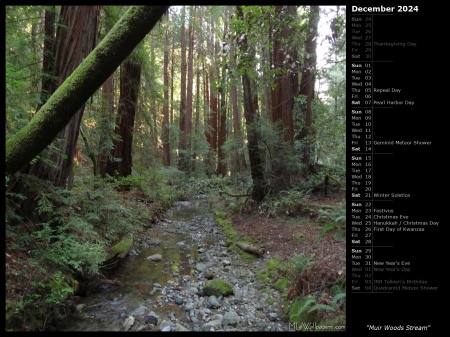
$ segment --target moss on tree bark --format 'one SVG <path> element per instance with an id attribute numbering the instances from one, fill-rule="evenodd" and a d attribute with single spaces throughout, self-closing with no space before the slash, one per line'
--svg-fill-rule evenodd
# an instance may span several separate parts
<path id="1" fill-rule="evenodd" d="M 6 174 L 14 174 L 29 162 L 50 144 L 58 133 L 70 120 L 77 111 L 95 92 L 148 33 L 167 10 L 169 6 L 132 6 L 116 24 L 111 31 L 55 92 L 27 125 L 6 141 L 6 156 L 5 170 Z"/>

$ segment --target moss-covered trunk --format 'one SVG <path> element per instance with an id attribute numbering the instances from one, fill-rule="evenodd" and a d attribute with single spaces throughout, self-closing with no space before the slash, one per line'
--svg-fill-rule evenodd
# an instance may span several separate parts
<path id="1" fill-rule="evenodd" d="M 27 125 L 6 141 L 6 157 L 5 168 L 6 174 L 13 174 L 19 170 L 50 144 L 58 133 L 70 120 L 77 111 L 114 71 L 148 33 L 167 10 L 169 6 L 132 6 L 101 42 L 55 92 Z"/>

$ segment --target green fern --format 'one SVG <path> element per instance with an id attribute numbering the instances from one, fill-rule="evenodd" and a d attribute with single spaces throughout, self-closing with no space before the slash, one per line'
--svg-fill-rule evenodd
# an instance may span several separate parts
<path id="1" fill-rule="evenodd" d="M 318 303 L 311 307 L 308 312 L 309 313 L 313 312 L 315 310 L 324 310 L 335 311 L 335 310 L 332 306 L 325 304 Z"/>
<path id="2" fill-rule="evenodd" d="M 346 293 L 339 293 L 335 295 L 332 301 L 333 304 L 337 304 L 337 302 L 341 300 L 341 303 L 342 301 L 345 305 L 346 295 Z"/>
<path id="3" fill-rule="evenodd" d="M 325 233 L 336 230 L 337 229 L 337 225 L 335 223 L 331 222 L 329 222 L 322 228 L 318 236 L 318 242 L 320 242 L 323 237 L 325 234 Z"/>
<path id="4" fill-rule="evenodd" d="M 295 318 L 300 318 L 300 317 L 305 310 L 309 307 L 309 305 L 316 303 L 316 301 L 314 298 L 310 298 L 298 309 L 297 313 L 293 314 L 291 314 L 290 319 L 291 321 L 295 321 Z"/>

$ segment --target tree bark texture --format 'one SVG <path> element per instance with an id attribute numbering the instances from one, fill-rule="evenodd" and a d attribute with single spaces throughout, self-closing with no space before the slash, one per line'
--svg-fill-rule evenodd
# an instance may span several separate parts
<path id="1" fill-rule="evenodd" d="M 169 6 L 133 6 L 124 15 L 97 47 L 84 60 L 70 76 L 62 84 L 36 114 L 29 123 L 6 141 L 5 174 L 14 174 L 29 162 L 50 144 L 57 135 L 70 121 L 75 114 L 132 51 L 158 21 L 167 10 Z"/>
<path id="2" fill-rule="evenodd" d="M 185 121 L 184 131 L 183 135 L 186 154 L 184 158 L 184 168 L 188 173 L 191 169 L 190 160 L 190 142 L 189 137 L 191 133 L 192 126 L 193 94 L 193 80 L 194 76 L 193 72 L 194 62 L 194 33 L 193 18 L 195 15 L 195 7 L 191 7 L 191 10 L 189 14 L 189 26 L 188 30 L 189 34 L 188 66 L 187 69 L 187 83 L 186 102 Z"/>
<path id="3" fill-rule="evenodd" d="M 119 161 L 111 161 L 108 168 L 108 173 L 112 176 L 125 177 L 131 175 L 132 171 L 132 150 L 134 123 L 139 90 L 141 67 L 140 63 L 132 58 L 128 58 L 121 66 L 120 88 L 120 94 L 118 112 L 118 118 L 115 133 L 121 138 L 114 142 L 114 150 L 113 157 L 122 159 Z"/>
<path id="4" fill-rule="evenodd" d="M 56 47 L 54 69 L 53 76 L 58 80 L 54 83 L 50 82 L 43 83 L 49 91 L 59 86 L 71 75 L 74 70 L 90 52 L 94 49 L 97 39 L 100 10 L 100 6 L 62 6 L 61 11 L 61 20 L 56 35 Z M 45 155 L 39 160 L 28 168 L 27 172 L 34 175 L 38 178 L 51 181 L 55 186 L 64 187 L 68 184 L 68 179 L 71 174 L 82 115 L 84 110 L 84 103 L 63 129 L 59 131 L 53 145 Z M 43 64 L 48 68 L 47 70 L 51 69 L 51 64 Z M 46 97 L 53 93 L 48 91 Z M 49 34 L 51 27 L 47 27 Z"/>
<path id="5" fill-rule="evenodd" d="M 295 82 L 296 78 L 293 70 L 291 66 L 295 63 L 295 48 L 290 47 L 291 45 L 288 40 L 293 31 L 290 22 L 292 22 L 291 17 L 296 14 L 291 10 L 296 6 L 276 6 L 276 12 L 279 17 L 282 24 L 274 33 L 274 46 L 272 59 L 274 63 L 274 69 L 281 69 L 280 73 L 276 75 L 275 82 L 276 86 L 272 93 L 272 110 L 271 119 L 272 123 L 278 123 L 279 130 L 282 135 L 285 142 L 293 143 L 293 113 L 294 97 L 296 93 L 293 89 L 296 89 Z"/>
<path id="6" fill-rule="evenodd" d="M 316 54 L 317 44 L 316 39 L 318 27 L 319 15 L 319 6 L 310 6 L 309 21 L 309 27 L 311 27 L 310 34 L 308 34 L 305 44 L 305 54 L 304 67 L 302 73 L 302 77 L 300 85 L 299 93 L 304 95 L 307 97 L 305 111 L 304 132 L 301 133 L 304 144 L 304 151 L 302 161 L 304 166 L 303 175 L 307 177 L 313 169 L 311 161 L 311 139 L 313 135 L 313 131 L 312 126 L 313 122 L 312 101 L 314 97 L 315 71 L 317 55 Z"/>
<path id="7" fill-rule="evenodd" d="M 253 182 L 252 199 L 258 203 L 264 200 L 266 193 L 266 184 L 264 176 L 263 164 L 259 148 L 258 141 L 259 136 L 258 131 L 255 125 L 258 106 L 257 94 L 253 91 L 254 81 L 249 76 L 245 70 L 242 76 L 242 78 L 244 97 L 244 113 L 246 121 L 249 157 L 251 174 Z M 245 34 L 240 43 L 240 48 L 243 53 L 241 60 L 248 68 L 252 64 L 254 51 L 248 52 L 249 48 L 246 35 Z M 245 21 L 241 6 L 237 6 L 237 11 L 241 20 Z"/>
<path id="8" fill-rule="evenodd" d="M 169 91 L 168 93 L 169 83 L 168 65 L 169 63 L 169 53 L 168 48 L 169 46 L 168 27 L 166 27 L 165 36 L 164 59 L 164 93 L 163 116 L 163 128 L 162 132 L 163 150 L 163 166 L 170 166 L 170 154 L 169 131 Z"/>
<path id="9" fill-rule="evenodd" d="M 178 166 L 180 170 L 185 170 L 185 152 L 187 148 L 185 127 L 186 125 L 185 118 L 186 120 L 186 81 L 187 73 L 186 56 L 185 19 L 185 10 L 183 6 L 182 10 L 181 37 L 181 74 L 180 109 L 180 117 L 179 124 L 180 134 L 179 147 L 180 149 L 178 161 Z"/>
<path id="10" fill-rule="evenodd" d="M 44 38 L 43 59 L 42 70 L 43 74 L 42 79 L 42 84 L 40 102 L 38 106 L 37 111 L 38 111 L 56 89 L 56 81 L 54 76 L 55 56 L 55 50 L 54 50 L 56 35 L 56 24 L 55 6 L 52 6 L 52 10 L 45 10 L 44 29 Z"/>

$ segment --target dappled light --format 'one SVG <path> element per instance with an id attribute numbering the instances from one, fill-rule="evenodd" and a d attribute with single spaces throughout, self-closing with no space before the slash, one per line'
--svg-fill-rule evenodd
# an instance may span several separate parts
<path id="1" fill-rule="evenodd" d="M 339 6 L 35 6 L 6 6 L 6 282 L 6 330 L 14 331 L 298 331 L 304 322 L 346 330 L 345 197 L 346 190 L 345 63 L 345 7 Z"/>

